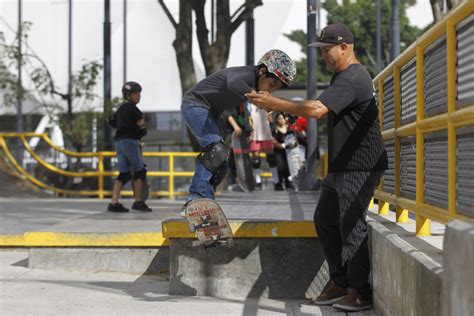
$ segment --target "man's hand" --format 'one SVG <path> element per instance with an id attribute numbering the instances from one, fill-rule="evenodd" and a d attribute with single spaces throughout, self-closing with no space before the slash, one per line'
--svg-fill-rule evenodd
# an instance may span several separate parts
<path id="1" fill-rule="evenodd" d="M 256 92 L 253 91 L 244 95 L 255 105 L 270 112 L 271 110 L 272 112 L 272 105 L 274 102 L 274 98 L 270 93 L 266 91 L 262 91 Z"/>

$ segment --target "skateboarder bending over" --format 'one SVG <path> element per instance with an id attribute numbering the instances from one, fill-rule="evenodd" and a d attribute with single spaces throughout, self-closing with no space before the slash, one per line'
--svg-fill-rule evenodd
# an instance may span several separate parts
<path id="1" fill-rule="evenodd" d="M 133 178 L 134 193 L 135 201 L 132 206 L 132 209 L 145 212 L 152 211 L 142 199 L 141 193 L 143 184 L 146 180 L 146 169 L 143 160 L 140 145 L 140 140 L 146 133 L 145 121 L 143 113 L 138 109 L 137 105 L 140 101 L 142 88 L 137 82 L 126 82 L 121 90 L 124 98 L 126 102 L 122 104 L 109 120 L 109 124 L 117 129 L 114 139 L 114 145 L 116 150 L 118 163 L 119 175 L 114 183 L 113 190 L 112 201 L 108 206 L 108 211 L 113 212 L 128 212 L 129 210 L 119 203 L 120 193 L 126 183 Z"/>
<path id="2" fill-rule="evenodd" d="M 354 36 L 345 24 L 332 24 L 323 29 L 319 41 L 309 45 L 321 48 L 322 57 L 328 67 L 335 72 L 330 85 L 316 100 L 293 101 L 276 98 L 265 92 L 247 94 L 253 103 L 268 110 L 274 109 L 299 115 L 320 118 L 328 116 L 328 138 L 329 172 L 323 182 L 319 202 L 316 208 L 314 219 L 317 232 L 320 239 L 329 268 L 331 280 L 316 301 L 317 305 L 331 305 L 336 308 L 348 311 L 356 311 L 370 308 L 372 303 L 371 291 L 368 281 L 370 269 L 370 264 L 367 240 L 368 234 L 366 211 L 376 187 L 388 164 L 378 119 L 378 109 L 374 95 L 373 83 L 369 73 L 358 61 L 354 52 Z"/>
<path id="3" fill-rule="evenodd" d="M 216 72 L 198 83 L 184 95 L 181 107 L 182 114 L 185 122 L 191 133 L 195 136 L 203 150 L 199 156 L 193 179 L 190 186 L 188 199 L 186 203 L 199 198 L 207 198 L 214 199 L 215 189 L 225 176 L 227 169 L 227 162 L 230 152 L 229 147 L 223 140 L 218 121 L 219 114 L 226 109 L 233 109 L 245 100 L 244 94 L 254 91 L 264 91 L 273 92 L 291 83 L 296 74 L 296 68 L 293 60 L 285 52 L 278 50 L 271 50 L 264 54 L 256 66 L 231 67 Z M 179 213 L 184 216 L 184 211 Z"/>

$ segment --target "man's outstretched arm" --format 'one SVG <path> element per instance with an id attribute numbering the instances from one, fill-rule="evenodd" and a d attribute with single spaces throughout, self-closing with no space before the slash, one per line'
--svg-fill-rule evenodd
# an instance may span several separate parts
<path id="1" fill-rule="evenodd" d="M 325 116 L 329 112 L 329 108 L 322 103 L 321 101 L 317 100 L 312 100 L 294 101 L 278 98 L 273 96 L 269 93 L 265 91 L 258 92 L 254 92 L 245 94 L 245 96 L 251 100 L 253 104 L 264 109 L 268 111 L 278 111 L 290 113 L 299 116 L 321 118 Z"/>

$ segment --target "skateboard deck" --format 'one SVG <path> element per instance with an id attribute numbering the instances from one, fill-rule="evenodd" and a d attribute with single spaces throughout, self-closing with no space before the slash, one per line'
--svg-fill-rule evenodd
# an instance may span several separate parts
<path id="1" fill-rule="evenodd" d="M 302 150 L 299 145 L 295 134 L 290 133 L 285 136 L 284 142 L 285 141 L 286 152 L 290 175 L 291 180 L 296 190 L 298 190 L 298 182 L 297 180 L 298 174 L 304 163 L 304 156 Z"/>
<path id="2" fill-rule="evenodd" d="M 252 170 L 252 168 L 246 136 L 243 134 L 238 137 L 234 132 L 232 135 L 232 144 L 235 160 L 236 169 L 237 177 L 237 182 L 242 190 L 246 192 L 252 192 L 255 188 L 255 182 Z"/>
<path id="3" fill-rule="evenodd" d="M 228 221 L 222 209 L 214 200 L 206 198 L 201 198 L 189 202 L 185 210 L 185 215 L 190 225 L 189 226 L 191 232 L 195 232 L 198 241 L 196 245 L 210 246 L 214 244 L 225 244 L 230 247 L 233 246 L 233 242 L 232 238 L 233 234 Z"/>

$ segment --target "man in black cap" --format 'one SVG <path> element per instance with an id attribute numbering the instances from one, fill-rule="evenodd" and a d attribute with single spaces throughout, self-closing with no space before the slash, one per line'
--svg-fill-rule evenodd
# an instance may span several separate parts
<path id="1" fill-rule="evenodd" d="M 377 103 L 374 97 L 373 83 L 369 73 L 359 62 L 354 53 L 354 36 L 345 24 L 332 24 L 323 29 L 318 41 L 308 46 L 321 48 L 322 57 L 328 68 L 334 72 L 330 86 L 315 100 L 293 101 L 277 98 L 266 92 L 257 92 L 246 94 L 254 104 L 268 110 L 278 110 L 301 116 L 320 118 L 327 117 L 328 133 L 329 172 L 323 183 L 320 197 L 314 216 L 315 225 L 329 266 L 331 280 L 315 302 L 319 305 L 331 305 L 336 308 L 348 311 L 356 311 L 370 308 L 372 304 L 371 292 L 368 280 L 370 269 L 366 212 L 372 196 L 388 163 L 383 141 L 379 127 Z"/>

